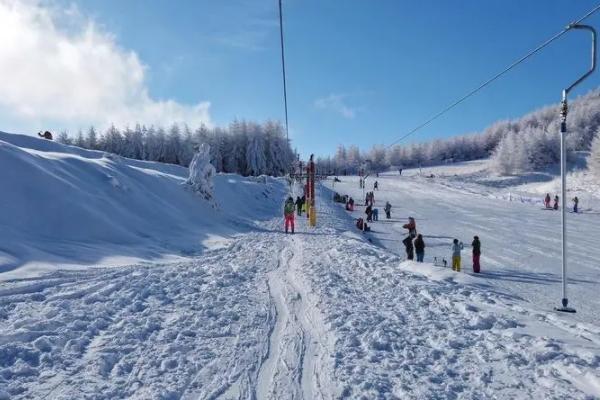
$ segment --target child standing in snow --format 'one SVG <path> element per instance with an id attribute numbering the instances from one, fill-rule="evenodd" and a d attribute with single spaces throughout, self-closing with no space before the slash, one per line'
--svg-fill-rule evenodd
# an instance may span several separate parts
<path id="1" fill-rule="evenodd" d="M 557 195 L 555 195 L 554 200 L 553 208 L 554 210 L 558 210 L 559 204 L 559 196 Z"/>
<path id="2" fill-rule="evenodd" d="M 285 231 L 286 235 L 288 232 L 288 228 L 291 224 L 291 229 L 292 235 L 294 232 L 294 216 L 295 206 L 293 198 L 290 196 L 285 203 L 284 208 L 285 227 Z"/>
<path id="3" fill-rule="evenodd" d="M 578 205 L 579 201 L 577 196 L 576 195 L 573 199 L 573 203 L 574 203 L 573 207 L 573 211 L 574 213 L 578 213 Z"/>
<path id="4" fill-rule="evenodd" d="M 414 242 L 414 247 L 415 249 L 417 262 L 423 262 L 424 258 L 424 254 L 425 244 L 423 240 L 422 234 L 418 234 L 417 237 Z"/>
<path id="5" fill-rule="evenodd" d="M 478 236 L 474 236 L 474 239 L 472 243 L 473 268 L 473 272 L 475 273 L 479 273 L 480 271 L 480 262 L 481 248 L 481 244 Z"/>
<path id="6" fill-rule="evenodd" d="M 551 198 L 549 193 L 547 193 L 545 199 L 544 198 L 544 203 L 546 208 L 551 208 L 550 202 L 551 204 Z"/>
<path id="7" fill-rule="evenodd" d="M 453 241 L 452 248 L 452 269 L 455 271 L 460 272 L 461 268 L 461 250 L 464 248 L 463 243 L 458 241 L 458 239 L 454 239 Z"/>

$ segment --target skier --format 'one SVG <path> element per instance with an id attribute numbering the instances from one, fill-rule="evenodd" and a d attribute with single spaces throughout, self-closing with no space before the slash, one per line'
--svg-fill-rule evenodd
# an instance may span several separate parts
<path id="1" fill-rule="evenodd" d="M 424 258 L 424 251 L 425 247 L 426 247 L 421 234 L 418 234 L 416 240 L 415 238 L 414 245 L 416 254 L 417 262 L 423 262 Z"/>
<path id="2" fill-rule="evenodd" d="M 399 174 L 401 177 L 402 173 L 402 170 L 404 169 L 400 168 L 399 168 L 398 172 L 399 170 Z"/>
<path id="3" fill-rule="evenodd" d="M 378 181 L 375 181 L 374 184 L 374 190 L 378 190 Z"/>
<path id="4" fill-rule="evenodd" d="M 578 205 L 579 201 L 577 196 L 576 195 L 573 199 L 573 203 L 574 203 L 573 207 L 573 211 L 574 213 L 578 213 Z"/>
<path id="5" fill-rule="evenodd" d="M 409 217 L 409 221 L 407 224 L 403 225 L 403 228 L 408 230 L 408 234 L 411 239 L 411 240 L 415 238 L 417 234 L 416 225 L 415 219 L 413 217 Z"/>
<path id="6" fill-rule="evenodd" d="M 290 195 L 286 201 L 284 206 L 285 228 L 285 232 L 287 235 L 289 225 L 291 225 L 291 229 L 292 235 L 294 232 L 294 211 L 295 207 L 293 198 Z"/>
<path id="7" fill-rule="evenodd" d="M 365 213 L 367 216 L 367 222 L 372 222 L 372 218 L 373 214 L 372 207 L 373 206 L 369 205 L 366 208 Z"/>
<path id="8" fill-rule="evenodd" d="M 384 208 L 385 214 L 386 214 L 386 218 L 389 219 L 391 218 L 391 209 L 392 207 L 390 203 L 388 202 L 386 202 L 386 204 Z"/>
<path id="9" fill-rule="evenodd" d="M 298 195 L 295 203 L 297 211 L 297 215 L 300 216 L 302 215 L 302 200 Z"/>
<path id="10" fill-rule="evenodd" d="M 373 221 L 378 221 L 378 208 L 374 208 L 373 207 L 372 212 Z"/>
<path id="11" fill-rule="evenodd" d="M 554 210 L 558 210 L 559 204 L 559 196 L 557 195 L 555 195 L 554 200 L 553 208 Z"/>
<path id="12" fill-rule="evenodd" d="M 39 133 L 38 131 L 38 136 L 45 139 L 49 140 L 53 140 L 53 137 L 51 133 L 52 132 L 46 131 L 43 133 L 40 131 Z"/>
<path id="13" fill-rule="evenodd" d="M 474 236 L 474 239 L 472 243 L 472 247 L 473 267 L 473 272 L 475 273 L 479 273 L 480 271 L 480 262 L 481 248 L 481 244 L 478 236 Z"/>
<path id="14" fill-rule="evenodd" d="M 408 236 L 402 241 L 405 246 L 407 256 L 407 260 L 413 260 L 414 258 L 414 250 L 412 238 Z"/>
<path id="15" fill-rule="evenodd" d="M 457 272 L 460 272 L 461 268 L 461 250 L 464 248 L 463 243 L 458 241 L 458 239 L 454 239 L 453 241 L 452 248 L 452 269 Z"/>
<path id="16" fill-rule="evenodd" d="M 545 198 L 544 201 L 545 206 L 547 209 L 551 208 L 551 198 L 549 193 L 547 193 Z"/>

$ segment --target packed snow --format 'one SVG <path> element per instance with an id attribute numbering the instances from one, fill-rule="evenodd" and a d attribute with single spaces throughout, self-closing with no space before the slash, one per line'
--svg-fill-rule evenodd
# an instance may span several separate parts
<path id="1" fill-rule="evenodd" d="M 373 222 L 373 231 L 363 234 L 354 227 L 354 219 L 364 212 L 360 206 L 352 214 L 333 201 L 333 190 L 359 199 L 358 177 L 340 177 L 342 183 L 325 182 L 317 187 L 318 227 L 308 228 L 305 215 L 297 218 L 296 235 L 284 235 L 282 212 L 285 196 L 301 194 L 299 188 L 280 179 L 216 175 L 214 204 L 186 189 L 187 169 L 128 160 L 18 136 L 3 135 L 0 144 L 1 182 L 17 189 L 3 201 L 2 223 L 10 228 L 1 249 L 12 258 L 2 262 L 0 289 L 0 399 L 52 398 L 139 399 L 236 399 L 557 398 L 600 398 L 600 328 L 598 324 L 597 269 L 598 251 L 592 242 L 598 231 L 591 216 L 573 219 L 574 252 L 570 300 L 579 313 L 565 316 L 551 310 L 560 298 L 556 213 L 541 210 L 539 205 L 506 201 L 475 189 L 481 187 L 466 178 L 468 189 L 457 184 L 460 177 L 427 179 L 408 171 L 410 176 L 381 176 L 375 206 L 391 200 L 393 221 Z M 466 242 L 475 233 L 483 240 L 482 275 L 469 273 L 468 246 L 463 253 L 463 273 L 432 265 L 432 256 L 449 257 L 450 238 L 457 237 Z M 419 231 L 426 236 L 426 264 L 405 261 L 400 248 L 404 218 L 415 215 Z M 127 248 L 137 261 L 115 267 L 110 255 L 122 256 Z M 56 202 L 51 208 L 32 208 L 37 201 Z M 37 222 L 30 222 L 23 210 L 33 212 Z M 106 173 L 120 182 L 115 187 Z M 35 261 L 44 267 L 29 267 Z"/>

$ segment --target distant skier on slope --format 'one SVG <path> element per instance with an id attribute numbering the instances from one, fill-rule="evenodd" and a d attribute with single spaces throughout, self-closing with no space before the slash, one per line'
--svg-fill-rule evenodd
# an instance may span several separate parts
<path id="1" fill-rule="evenodd" d="M 288 228 L 291 224 L 291 229 L 292 235 L 294 232 L 294 215 L 295 207 L 293 198 L 290 195 L 286 201 L 284 207 L 285 229 L 285 231 L 286 235 L 288 232 Z"/>
<path id="2" fill-rule="evenodd" d="M 573 203 L 574 203 L 573 207 L 573 211 L 574 213 L 578 213 L 578 206 L 579 200 L 577 196 L 576 195 L 573 199 Z"/>
<path id="3" fill-rule="evenodd" d="M 375 181 L 374 184 L 374 190 L 378 190 L 378 181 Z"/>
<path id="4" fill-rule="evenodd" d="M 297 211 L 297 215 L 300 216 L 302 215 L 302 204 L 303 204 L 302 200 L 298 195 L 295 203 Z"/>
<path id="5" fill-rule="evenodd" d="M 476 273 L 480 273 L 480 262 L 481 248 L 481 244 L 478 236 L 474 236 L 474 239 L 472 243 L 472 247 L 473 267 L 473 272 Z"/>
<path id="6" fill-rule="evenodd" d="M 404 225 L 403 224 L 403 228 L 408 230 L 408 234 L 411 239 L 411 240 L 415 238 L 417 234 L 416 226 L 416 222 L 414 218 L 413 217 L 409 217 L 408 219 L 408 223 Z"/>
<path id="7" fill-rule="evenodd" d="M 390 203 L 388 202 L 386 202 L 384 209 L 386 216 L 387 219 L 390 219 L 391 217 L 391 209 L 392 207 Z"/>
<path id="8" fill-rule="evenodd" d="M 463 243 L 458 241 L 458 239 L 454 239 L 453 241 L 452 248 L 452 269 L 455 271 L 460 272 L 461 268 L 461 252 L 464 247 Z"/>
<path id="9" fill-rule="evenodd" d="M 549 193 L 547 193 L 545 198 L 544 200 L 545 208 L 549 209 L 550 207 L 551 209 L 551 198 Z"/>
<path id="10" fill-rule="evenodd" d="M 421 234 L 418 234 L 416 239 L 414 240 L 414 244 L 416 255 L 417 262 L 423 262 L 424 258 L 424 251 L 426 246 L 424 242 L 423 238 Z"/>
<path id="11" fill-rule="evenodd" d="M 559 196 L 557 195 L 555 195 L 554 200 L 553 208 L 554 210 L 558 210 L 559 206 Z"/>

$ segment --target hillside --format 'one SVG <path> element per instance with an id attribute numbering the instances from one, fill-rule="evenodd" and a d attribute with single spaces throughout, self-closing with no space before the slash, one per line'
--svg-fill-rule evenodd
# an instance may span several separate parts
<path id="1" fill-rule="evenodd" d="M 86 150 L 28 136 L 0 133 L 0 181 L 5 189 L 0 199 L 0 276 L 4 279 L 27 276 L 60 266 L 64 268 L 86 265 L 118 265 L 142 260 L 169 259 L 196 253 L 227 240 L 232 234 L 247 230 L 282 197 L 282 185 L 272 179 L 242 178 L 237 175 L 218 175 L 215 181 L 215 197 L 220 200 L 213 206 L 184 188 L 183 184 L 188 175 L 188 169 L 168 164 L 131 160 L 103 152 Z"/>

